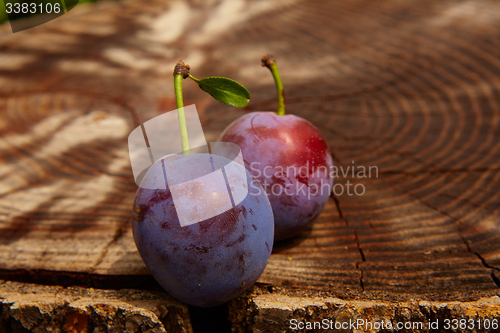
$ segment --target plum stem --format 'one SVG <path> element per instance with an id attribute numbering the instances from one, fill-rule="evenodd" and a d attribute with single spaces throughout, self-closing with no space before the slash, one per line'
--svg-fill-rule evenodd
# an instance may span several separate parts
<path id="1" fill-rule="evenodd" d="M 189 155 L 190 153 L 188 136 L 186 122 L 185 118 L 183 101 L 182 82 L 185 78 L 189 76 L 189 71 L 190 67 L 181 60 L 179 60 L 174 69 L 173 76 L 174 74 L 174 87 L 177 107 L 180 132 L 181 136 L 181 140 L 183 155 Z"/>
<path id="2" fill-rule="evenodd" d="M 284 90 L 283 86 L 277 65 L 274 58 L 271 54 L 264 54 L 261 59 L 262 63 L 262 66 L 269 68 L 273 76 L 275 83 L 277 91 L 278 99 L 278 104 L 277 115 L 285 115 L 285 101 Z"/>

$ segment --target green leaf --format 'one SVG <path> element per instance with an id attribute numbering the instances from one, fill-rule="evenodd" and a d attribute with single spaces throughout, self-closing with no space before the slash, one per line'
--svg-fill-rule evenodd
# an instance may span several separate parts
<path id="1" fill-rule="evenodd" d="M 190 75 L 190 78 L 197 82 L 200 88 L 222 103 L 230 106 L 243 107 L 249 103 L 250 97 L 250 92 L 241 84 L 233 80 L 223 77 L 209 77 L 201 79 L 197 79 Z"/>

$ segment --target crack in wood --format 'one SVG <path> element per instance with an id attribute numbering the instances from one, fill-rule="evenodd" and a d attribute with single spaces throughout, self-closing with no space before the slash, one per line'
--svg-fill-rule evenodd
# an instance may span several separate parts
<path id="1" fill-rule="evenodd" d="M 462 241 L 463 241 L 467 248 L 470 253 L 475 255 L 481 262 L 483 266 L 492 270 L 491 272 L 491 276 L 495 284 L 499 287 L 500 287 L 500 280 L 495 276 L 494 271 L 500 271 L 500 269 L 489 264 L 488 263 L 480 254 L 472 249 L 470 245 L 470 242 L 465 239 L 461 234 L 460 236 Z"/>
<path id="2" fill-rule="evenodd" d="M 340 204 L 338 199 L 334 194 L 332 190 L 331 196 L 333 199 L 336 205 L 337 210 L 340 218 L 348 225 L 346 220 L 344 219 L 342 211 L 340 207 Z"/>
<path id="3" fill-rule="evenodd" d="M 363 262 L 366 262 L 366 259 L 363 250 L 360 245 L 359 239 L 357 231 L 354 228 L 353 231 L 357 248 L 360 255 L 361 261 L 356 262 L 355 265 L 356 269 L 360 272 L 359 284 L 363 293 L 365 291 L 364 284 L 364 273 L 360 266 Z M 344 216 L 344 215 L 340 206 L 340 203 L 337 197 L 332 192 L 331 196 L 335 202 L 339 216 L 342 220 L 344 220 L 346 227 L 350 227 L 348 220 Z"/>
<path id="4" fill-rule="evenodd" d="M 28 283 L 34 283 L 42 285 L 46 285 L 68 287 L 75 287 L 96 288 L 113 290 L 126 289 L 132 289 L 154 291 L 162 291 L 163 289 L 156 281 L 152 275 L 141 275 L 135 274 L 131 275 L 99 274 L 86 272 L 64 271 L 60 270 L 32 269 L 0 269 L 0 280 Z"/>
<path id="5" fill-rule="evenodd" d="M 360 266 L 363 262 L 366 262 L 366 259 L 362 248 L 361 248 L 359 240 L 357 231 L 355 229 L 354 232 L 357 248 L 361 257 L 361 261 L 356 262 L 356 267 L 360 272 L 360 278 L 359 280 L 362 292 L 364 292 L 364 273 Z"/>
<path id="6" fill-rule="evenodd" d="M 106 245 L 101 251 L 101 252 L 98 258 L 94 264 L 90 267 L 90 271 L 91 273 L 95 271 L 96 267 L 101 264 L 105 257 L 108 252 L 108 249 L 120 239 L 124 232 L 129 221 L 127 220 L 123 220 L 118 226 L 113 237 Z"/>
<path id="7" fill-rule="evenodd" d="M 475 255 L 481 262 L 484 267 L 487 268 L 491 269 L 491 277 L 493 281 L 497 287 L 500 287 L 500 281 L 496 276 L 494 273 L 496 271 L 500 271 L 500 269 L 497 268 L 487 263 L 487 261 L 477 252 L 473 250 L 470 246 L 469 242 L 461 235 L 460 236 L 462 241 L 463 241 L 467 248 L 470 253 Z"/>
<path id="8" fill-rule="evenodd" d="M 491 273 L 490 275 L 493 281 L 497 287 L 500 287 L 500 280 L 495 276 L 494 271 L 500 271 L 500 269 L 496 267 L 489 264 L 478 252 L 474 251 L 471 245 L 471 241 L 464 238 L 460 231 L 457 232 L 460 238 L 466 247 L 468 252 L 472 254 L 477 257 L 480 261 L 483 267 L 491 269 Z M 439 209 L 439 208 L 432 205 L 427 202 L 420 197 L 410 192 L 408 192 L 409 195 L 415 198 L 420 202 L 426 206 L 437 212 L 442 215 L 449 218 L 462 226 L 466 226 L 466 224 L 460 219 L 453 216 L 446 212 Z"/>

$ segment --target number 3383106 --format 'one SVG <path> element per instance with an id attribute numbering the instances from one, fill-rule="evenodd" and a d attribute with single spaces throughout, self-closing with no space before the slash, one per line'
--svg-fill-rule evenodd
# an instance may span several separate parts
<path id="1" fill-rule="evenodd" d="M 12 13 L 17 14 L 21 13 L 25 14 L 32 13 L 30 14 L 53 13 L 60 13 L 61 9 L 61 4 L 59 3 L 51 4 L 53 3 L 44 3 L 46 4 L 41 3 L 37 4 L 38 3 L 6 3 L 6 11 L 8 15 Z"/>

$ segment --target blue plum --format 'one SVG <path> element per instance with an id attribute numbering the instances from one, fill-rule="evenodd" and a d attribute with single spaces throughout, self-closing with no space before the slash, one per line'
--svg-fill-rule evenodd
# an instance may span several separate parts
<path id="1" fill-rule="evenodd" d="M 134 204 L 133 225 L 134 240 L 143 260 L 155 278 L 163 288 L 179 300 L 191 305 L 206 307 L 219 305 L 235 297 L 251 286 L 261 275 L 271 254 L 273 244 L 274 226 L 272 210 L 268 199 L 258 184 L 255 184 L 251 174 L 241 166 L 245 179 L 244 187 L 248 188 L 248 195 L 238 203 L 234 199 L 232 208 L 220 210 L 222 198 L 227 197 L 229 191 L 235 190 L 224 183 L 221 187 L 214 186 L 204 178 L 228 163 L 230 161 L 220 156 L 204 154 L 192 154 L 190 155 L 175 155 L 177 169 L 181 179 L 194 179 L 182 194 L 176 193 L 173 189 L 176 185 L 169 184 L 161 174 L 166 168 L 151 168 L 144 178 L 165 180 L 165 189 L 151 189 L 140 187 L 137 192 Z M 200 210 L 212 217 L 198 222 L 183 225 L 182 220 L 188 218 L 200 218 Z M 183 203 L 191 205 L 192 216 L 180 216 Z M 208 158 L 210 163 L 207 169 L 201 166 L 206 164 Z M 154 164 L 166 162 L 161 159 Z"/>
<path id="2" fill-rule="evenodd" d="M 272 112 L 252 112 L 241 117 L 228 126 L 221 135 L 218 141 L 235 143 L 240 147 L 244 158 L 245 166 L 261 184 L 268 195 L 273 211 L 275 219 L 275 240 L 282 240 L 296 235 L 308 228 L 321 212 L 329 197 L 333 183 L 333 176 L 331 172 L 333 164 L 331 154 L 325 140 L 316 127 L 304 119 L 294 115 L 278 115 Z"/>

